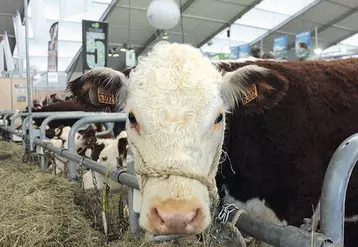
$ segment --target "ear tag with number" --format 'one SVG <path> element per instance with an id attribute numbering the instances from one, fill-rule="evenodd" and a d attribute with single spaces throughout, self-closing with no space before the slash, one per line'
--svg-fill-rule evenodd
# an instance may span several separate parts
<path id="1" fill-rule="evenodd" d="M 98 102 L 103 104 L 114 105 L 115 103 L 115 98 L 114 94 L 112 94 L 108 92 L 101 88 L 99 88 L 97 89 L 98 97 Z"/>
<path id="2" fill-rule="evenodd" d="M 246 94 L 248 95 L 243 96 L 243 100 L 242 101 L 243 105 L 246 105 L 247 104 L 256 98 L 257 98 L 258 95 L 257 88 L 256 84 L 252 84 L 251 88 L 250 88 L 248 93 Z"/>

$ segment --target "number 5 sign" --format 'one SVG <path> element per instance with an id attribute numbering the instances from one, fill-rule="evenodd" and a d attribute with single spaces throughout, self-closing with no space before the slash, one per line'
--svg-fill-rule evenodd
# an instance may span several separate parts
<path id="1" fill-rule="evenodd" d="M 83 62 L 83 73 L 93 68 L 98 67 L 107 67 L 107 62 L 108 30 L 108 23 L 104 22 L 93 21 L 83 20 L 82 23 L 82 42 L 83 50 L 82 48 Z"/>

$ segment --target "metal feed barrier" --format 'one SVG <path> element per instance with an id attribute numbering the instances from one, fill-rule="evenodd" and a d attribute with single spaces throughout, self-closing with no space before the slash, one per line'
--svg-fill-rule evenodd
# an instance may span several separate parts
<path id="1" fill-rule="evenodd" d="M 268 222 L 264 222 L 257 219 L 252 218 L 245 214 L 241 215 L 237 221 L 236 226 L 240 232 L 244 233 L 256 239 L 278 247 L 342 247 L 344 240 L 344 228 L 345 200 L 348 183 L 353 169 L 358 159 L 358 134 L 354 134 L 346 139 L 336 150 L 330 162 L 325 175 L 321 197 L 320 214 L 320 228 L 323 233 L 309 232 L 293 226 L 281 227 Z M 75 134 L 83 125 L 93 123 L 120 122 L 125 120 L 128 114 L 124 113 L 99 113 L 77 112 L 47 112 L 42 113 L 32 113 L 31 117 L 26 113 L 16 115 L 23 119 L 22 126 L 22 130 L 14 130 L 14 118 L 10 126 L 6 126 L 3 121 L 0 130 L 4 133 L 12 134 L 22 138 L 24 151 L 34 153 L 34 144 L 70 160 L 69 168 L 71 181 L 75 179 L 76 169 L 75 165 L 79 163 L 88 168 L 105 176 L 107 167 L 88 158 L 75 154 Z M 128 201 L 130 214 L 130 231 L 133 233 L 139 233 L 138 219 L 139 215 L 133 211 L 133 191 L 140 189 L 135 175 L 134 164 L 132 160 L 127 160 L 127 167 L 116 166 L 111 169 L 108 177 L 114 181 L 128 186 Z M 72 127 L 68 137 L 68 150 L 62 148 L 58 148 L 49 143 L 44 143 L 45 135 L 45 126 L 50 122 L 57 119 L 79 119 Z M 28 119 L 46 117 L 39 130 L 29 129 L 29 133 L 26 135 L 26 125 Z M 176 238 L 181 236 L 153 236 L 152 241 L 163 241 Z M 14 111 L 0 111 L 0 118 L 13 115 Z M 109 124 L 107 130 L 96 135 L 105 134 L 111 132 L 114 124 Z M 226 220 L 231 220 L 233 217 L 229 210 L 226 215 Z M 44 163 L 41 159 L 41 168 L 44 169 Z M 221 211 L 225 213 L 225 209 Z"/>

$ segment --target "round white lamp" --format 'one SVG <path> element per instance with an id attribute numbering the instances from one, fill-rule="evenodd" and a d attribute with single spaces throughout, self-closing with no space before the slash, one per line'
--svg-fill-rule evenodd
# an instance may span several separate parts
<path id="1" fill-rule="evenodd" d="M 314 52 L 316 55 L 320 55 L 322 53 L 322 49 L 320 48 L 316 48 L 315 50 L 314 48 Z"/>
<path id="2" fill-rule="evenodd" d="M 150 24 L 154 27 L 161 30 L 165 30 L 170 29 L 177 25 L 180 20 L 180 11 L 179 7 L 175 1 L 173 0 L 152 0 L 149 5 L 147 11 L 147 18 Z"/>

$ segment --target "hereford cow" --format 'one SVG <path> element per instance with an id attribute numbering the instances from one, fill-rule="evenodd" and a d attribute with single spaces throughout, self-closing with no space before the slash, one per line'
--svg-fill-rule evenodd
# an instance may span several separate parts
<path id="1" fill-rule="evenodd" d="M 113 167 L 117 166 L 117 159 L 121 159 L 123 163 L 126 158 L 128 146 L 127 141 L 127 136 L 126 131 L 122 131 L 116 138 L 98 138 L 93 146 L 92 153 L 92 159 L 97 162 L 106 166 L 107 167 Z M 92 171 L 88 170 L 87 172 L 83 174 L 82 183 L 84 190 L 93 190 L 95 185 L 94 186 Z M 123 189 L 122 184 L 117 183 L 108 178 L 108 186 L 112 192 L 117 192 Z M 101 191 L 104 183 L 104 176 L 94 171 L 94 176 L 96 177 L 97 185 L 97 189 Z M 97 148 L 102 150 L 97 150 L 98 154 L 98 159 L 95 158 L 93 154 L 96 153 Z M 123 164 L 125 167 L 125 161 Z"/>
<path id="2" fill-rule="evenodd" d="M 45 106 L 40 109 L 32 109 L 32 112 L 36 113 L 45 112 L 50 112 L 67 111 L 71 112 L 72 111 L 97 112 L 102 112 L 103 110 L 97 106 L 91 105 L 86 106 L 77 104 L 74 100 L 69 100 L 67 101 L 61 102 L 48 105 Z M 52 130 L 61 126 L 72 126 L 79 119 L 57 119 L 50 122 L 49 126 Z M 113 129 L 114 135 L 116 136 L 125 128 L 124 123 L 120 122 L 115 122 Z M 43 121 L 46 117 L 40 118 L 34 118 L 33 122 L 36 126 L 40 126 Z M 20 121 L 20 127 L 21 125 L 21 119 L 18 117 L 16 121 Z M 19 113 L 25 113 L 28 111 L 19 111 Z M 113 112 L 112 107 L 108 110 Z"/>
<path id="3" fill-rule="evenodd" d="M 358 59 L 331 61 L 293 61 L 279 62 L 262 60 L 241 62 L 211 61 L 197 49 L 187 44 L 170 44 L 163 42 L 157 44 L 147 56 L 140 58 L 137 66 L 130 72 L 123 73 L 105 68 L 95 68 L 67 85 L 80 104 L 102 106 L 104 110 L 113 107 L 111 99 L 115 99 L 118 111 L 124 109 L 129 112 L 126 129 L 135 164 L 142 196 L 139 222 L 141 227 L 154 234 L 194 234 L 202 232 L 211 223 L 210 198 L 215 199 L 215 188 L 213 179 L 215 175 L 219 192 L 224 184 L 229 194 L 252 215 L 282 225 L 288 224 L 300 226 L 304 218 L 312 216 L 312 205 L 316 206 L 320 196 L 323 179 L 327 166 L 335 150 L 344 139 L 358 131 L 358 126 L 355 119 L 358 115 Z M 346 215 L 351 216 L 358 213 L 358 177 L 354 171 L 347 195 Z M 358 225 L 346 223 L 345 247 L 354 247 L 358 241 Z M 227 157 L 219 169 L 219 157 L 223 148 Z M 175 173 L 176 175 L 158 177 L 158 173 Z"/>

